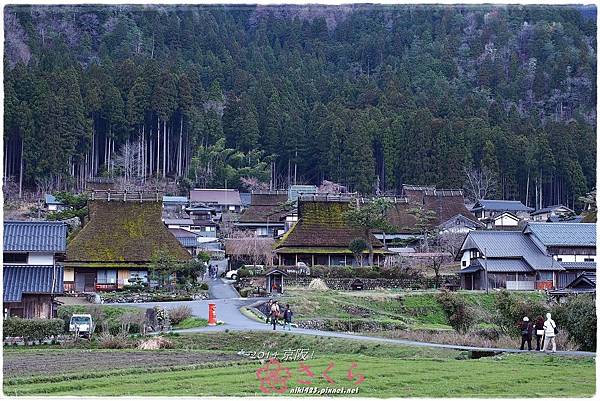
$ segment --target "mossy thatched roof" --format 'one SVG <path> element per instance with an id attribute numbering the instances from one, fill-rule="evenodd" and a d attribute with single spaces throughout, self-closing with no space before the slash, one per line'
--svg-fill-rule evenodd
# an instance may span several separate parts
<path id="1" fill-rule="evenodd" d="M 309 247 L 313 248 L 332 247 L 340 247 L 347 248 L 352 240 L 363 237 L 361 230 L 353 227 L 348 224 L 345 214 L 349 207 L 349 202 L 325 201 L 299 201 L 299 220 L 284 236 L 277 244 L 275 248 L 290 247 Z M 380 248 L 384 245 L 376 238 L 372 235 L 370 240 L 374 248 Z"/>
<path id="2" fill-rule="evenodd" d="M 146 263 L 150 261 L 154 253 L 159 249 L 166 250 L 177 260 L 183 261 L 190 260 L 191 256 L 161 221 L 161 210 L 162 206 L 160 202 L 132 202 L 95 200 L 88 203 L 89 209 L 89 222 L 75 236 L 67 246 L 67 263 L 77 262 L 100 263 L 113 262 L 118 263 L 129 262 Z"/>

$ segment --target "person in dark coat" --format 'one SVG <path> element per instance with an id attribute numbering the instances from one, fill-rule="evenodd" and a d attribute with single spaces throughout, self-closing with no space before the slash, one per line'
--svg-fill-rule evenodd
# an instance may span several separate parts
<path id="1" fill-rule="evenodd" d="M 530 321 L 528 317 L 524 317 L 522 322 L 519 325 L 521 333 L 521 343 L 520 350 L 524 349 L 525 342 L 527 342 L 528 350 L 531 351 L 532 349 L 531 343 L 532 339 L 533 326 Z"/>
<path id="2" fill-rule="evenodd" d="M 541 350 L 541 345 L 543 344 L 544 328 L 544 319 L 542 316 L 538 316 L 535 321 L 534 327 L 536 340 L 536 350 L 539 351 Z"/>
<path id="3" fill-rule="evenodd" d="M 267 303 L 266 324 L 269 324 L 271 316 L 271 307 L 273 303 L 273 301 L 274 300 L 270 299 L 269 300 Z"/>
<path id="4" fill-rule="evenodd" d="M 284 329 L 285 331 L 286 327 L 287 327 L 290 332 L 291 330 L 291 325 L 293 314 L 293 313 L 290 308 L 290 304 L 286 304 L 286 308 L 283 314 L 284 324 L 283 330 Z"/>

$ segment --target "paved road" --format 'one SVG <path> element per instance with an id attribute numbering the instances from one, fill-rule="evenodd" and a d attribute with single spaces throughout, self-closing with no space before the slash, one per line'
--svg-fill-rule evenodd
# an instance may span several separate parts
<path id="1" fill-rule="evenodd" d="M 229 299 L 154 303 L 130 304 L 134 306 L 151 307 L 158 305 L 167 309 L 181 305 L 187 305 L 191 307 L 194 315 L 208 319 L 208 303 L 216 303 L 217 319 L 225 323 L 218 326 L 177 330 L 181 333 L 195 333 L 223 331 L 227 329 L 231 331 L 272 331 L 272 326 L 248 318 L 241 313 L 238 308 L 254 303 L 257 299 L 249 299 L 239 298 L 235 299 Z M 349 333 L 295 328 L 291 332 L 295 334 L 330 337 L 404 345 L 473 351 L 485 351 L 516 353 L 529 352 L 513 349 L 477 347 L 420 342 L 409 340 L 384 338 L 358 335 Z M 579 351 L 558 351 L 556 355 L 581 356 L 594 357 L 596 353 Z M 279 325 L 276 331 L 283 331 Z M 543 355 L 539 352 L 533 353 L 537 355 Z"/>
<path id="2" fill-rule="evenodd" d="M 146 307 L 160 306 L 167 309 L 182 305 L 191 306 L 193 315 L 208 319 L 208 306 L 210 302 L 216 304 L 217 320 L 224 324 L 210 327 L 176 330 L 181 333 L 191 333 L 223 331 L 227 329 L 231 331 L 273 331 L 272 326 L 249 318 L 240 312 L 240 308 L 257 302 L 260 298 L 247 299 L 238 297 L 240 296 L 227 281 L 220 278 L 216 279 L 204 278 L 209 285 L 209 290 L 212 299 L 208 300 L 169 302 L 161 302 L 129 304 L 133 306 Z M 404 345 L 473 351 L 486 351 L 516 353 L 529 352 L 516 349 L 490 348 L 440 344 L 398 339 L 389 339 L 377 337 L 364 336 L 348 333 L 295 328 L 291 331 L 295 334 L 330 337 Z M 580 356 L 595 357 L 595 353 L 579 351 L 558 351 L 556 355 Z M 218 262 L 219 272 L 225 271 L 227 264 L 226 260 Z M 541 351 L 533 353 L 537 355 L 542 355 Z M 281 327 L 277 326 L 277 331 L 281 331 Z"/>
<path id="3" fill-rule="evenodd" d="M 217 278 L 210 278 L 207 273 L 204 278 L 204 280 L 209 286 L 209 294 L 212 300 L 222 299 L 232 299 L 240 297 L 237 291 L 227 281 L 220 278 L 219 276 L 227 270 L 227 259 L 220 261 L 211 261 L 210 264 L 218 266 L 218 271 Z"/>

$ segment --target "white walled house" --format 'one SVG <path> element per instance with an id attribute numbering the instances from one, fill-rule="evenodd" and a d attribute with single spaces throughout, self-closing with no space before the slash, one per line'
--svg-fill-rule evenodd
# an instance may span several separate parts
<path id="1" fill-rule="evenodd" d="M 570 216 L 574 216 L 575 212 L 571 209 L 563 205 L 552 205 L 535 211 L 531 213 L 531 217 L 533 221 L 540 222 L 546 222 L 553 218 L 566 218 Z"/>
<path id="2" fill-rule="evenodd" d="M 529 222 L 522 231 L 474 231 L 468 234 L 459 252 L 461 283 L 462 289 L 474 289 L 478 290 L 486 288 L 485 275 L 487 270 L 489 288 L 525 289 L 527 290 L 553 288 L 563 288 L 581 274 L 596 272 L 596 233 L 595 224 L 573 223 L 543 223 Z"/>
<path id="3" fill-rule="evenodd" d="M 38 221 L 4 221 L 3 250 L 3 294 L 4 318 L 15 316 L 26 318 L 53 318 L 56 313 L 56 305 L 54 297 L 59 294 L 63 293 L 64 271 L 62 263 L 65 257 L 66 249 L 67 225 L 62 222 Z"/>
<path id="4" fill-rule="evenodd" d="M 488 228 L 497 228 L 508 227 L 514 224 L 509 221 L 513 218 L 505 215 L 499 222 L 500 224 L 504 223 L 507 225 L 496 227 L 496 218 L 506 213 L 510 213 L 520 221 L 529 221 L 531 218 L 531 213 L 535 210 L 524 205 L 519 201 L 497 200 L 489 200 L 483 199 L 476 202 L 471 211 L 481 222 L 485 223 Z M 518 222 L 513 226 L 518 227 Z"/>

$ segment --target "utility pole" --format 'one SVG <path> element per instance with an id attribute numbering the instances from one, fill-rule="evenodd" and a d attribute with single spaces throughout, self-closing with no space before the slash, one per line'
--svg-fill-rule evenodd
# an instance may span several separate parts
<path id="1" fill-rule="evenodd" d="M 487 251 L 485 247 L 484 250 L 484 256 L 483 254 L 484 260 L 484 264 L 485 282 L 486 294 L 489 294 L 489 283 L 488 278 L 487 259 L 487 255 L 486 257 Z"/>

